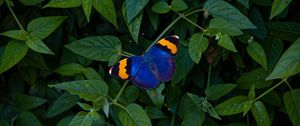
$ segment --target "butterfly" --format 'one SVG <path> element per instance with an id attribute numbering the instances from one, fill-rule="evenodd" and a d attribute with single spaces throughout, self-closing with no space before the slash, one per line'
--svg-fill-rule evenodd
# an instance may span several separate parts
<path id="1" fill-rule="evenodd" d="M 175 57 L 178 51 L 179 36 L 175 35 L 170 35 L 161 39 L 156 43 L 150 47 L 149 51 L 145 52 L 142 56 L 134 56 L 122 59 L 116 64 L 112 66 L 109 70 L 109 74 L 124 80 L 130 80 L 136 85 L 142 88 L 154 88 L 158 86 L 161 82 L 165 82 L 171 80 L 175 72 L 176 66 L 176 62 Z"/>

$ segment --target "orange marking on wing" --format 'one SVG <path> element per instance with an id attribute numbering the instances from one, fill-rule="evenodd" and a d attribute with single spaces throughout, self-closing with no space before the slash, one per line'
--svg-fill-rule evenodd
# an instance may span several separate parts
<path id="1" fill-rule="evenodd" d="M 169 50 L 170 49 L 172 54 L 176 54 L 177 53 L 177 49 L 176 45 L 169 41 L 163 38 L 164 39 L 161 39 L 158 43 L 162 45 L 162 46 L 166 46 Z"/>
<path id="2" fill-rule="evenodd" d="M 126 59 L 120 60 L 119 65 L 119 77 L 122 79 L 126 79 L 130 76 L 126 73 L 127 71 L 125 67 L 127 66 L 127 57 Z"/>

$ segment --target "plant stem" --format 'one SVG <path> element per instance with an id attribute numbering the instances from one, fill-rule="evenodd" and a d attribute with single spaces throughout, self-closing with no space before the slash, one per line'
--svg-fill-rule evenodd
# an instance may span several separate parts
<path id="1" fill-rule="evenodd" d="M 129 81 L 127 79 L 122 86 L 116 97 L 113 99 L 112 104 L 118 103 L 117 102 L 119 98 L 123 92 Z"/>
<path id="2" fill-rule="evenodd" d="M 176 114 L 173 114 L 172 117 L 170 126 L 174 126 Z"/>
<path id="3" fill-rule="evenodd" d="M 211 72 L 212 64 L 209 64 L 208 75 L 207 80 L 207 84 L 206 88 L 208 88 L 210 84 L 210 80 Z"/>
<path id="4" fill-rule="evenodd" d="M 191 20 L 185 16 L 182 16 L 183 20 L 184 19 L 196 27 L 203 31 L 205 31 L 205 29 L 200 26 L 196 23 Z"/>
<path id="5" fill-rule="evenodd" d="M 130 56 L 136 56 L 134 54 L 124 51 L 122 51 L 122 53 L 127 55 Z"/>
<path id="6" fill-rule="evenodd" d="M 21 30 L 25 31 L 23 27 L 15 14 L 13 10 L 9 4 L 9 1 L 7 0 L 5 0 L 5 2 L 14 19 L 18 25 Z"/>
<path id="7" fill-rule="evenodd" d="M 205 10 L 203 9 L 197 9 L 195 10 L 194 10 L 190 12 L 185 14 L 186 17 L 195 13 L 200 12 Z"/>
<path id="8" fill-rule="evenodd" d="M 287 80 L 285 79 L 282 80 L 272 87 L 259 96 L 257 98 L 256 97 L 254 101 L 256 101 L 264 96 L 268 93 L 273 90 Z"/>

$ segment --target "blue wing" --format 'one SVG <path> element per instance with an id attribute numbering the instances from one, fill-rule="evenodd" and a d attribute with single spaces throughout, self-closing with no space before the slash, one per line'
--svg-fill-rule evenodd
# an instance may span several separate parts
<path id="1" fill-rule="evenodd" d="M 160 82 L 154 72 L 153 69 L 148 63 L 144 62 L 140 67 L 138 71 L 137 72 L 137 73 L 133 78 L 132 80 L 134 84 L 135 84 L 143 88 L 153 88 L 157 87 L 157 84 L 158 86 Z"/>
<path id="2" fill-rule="evenodd" d="M 146 59 L 148 59 L 151 64 L 152 65 L 157 76 L 160 81 L 167 81 L 171 80 L 175 72 L 176 67 L 176 63 L 175 56 L 177 52 L 177 47 L 179 40 L 178 36 L 174 35 L 170 36 L 168 36 L 162 39 L 152 47 L 151 48 L 148 53 L 145 54 Z"/>

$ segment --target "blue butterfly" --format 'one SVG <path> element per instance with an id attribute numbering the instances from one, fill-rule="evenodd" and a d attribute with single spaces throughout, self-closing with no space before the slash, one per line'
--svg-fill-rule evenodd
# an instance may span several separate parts
<path id="1" fill-rule="evenodd" d="M 150 48 L 148 52 L 146 52 L 141 56 L 134 56 L 120 60 L 117 64 L 111 67 L 109 71 L 109 74 L 116 77 L 119 77 L 120 79 L 129 80 L 133 82 L 136 85 L 143 88 L 154 88 L 158 86 L 162 82 L 171 80 L 175 72 L 176 64 L 175 57 L 177 53 L 178 49 L 179 37 L 176 35 L 171 35 L 165 37 L 161 39 Z"/>

